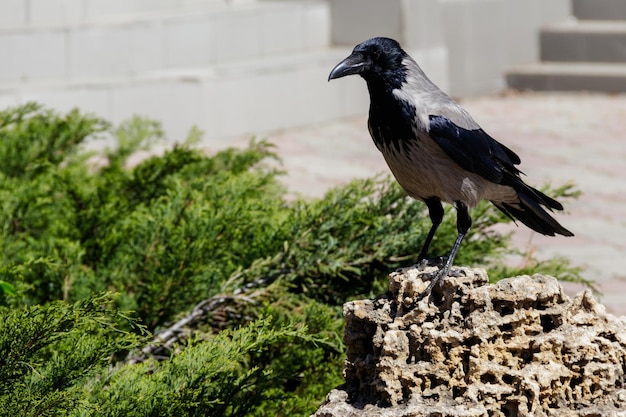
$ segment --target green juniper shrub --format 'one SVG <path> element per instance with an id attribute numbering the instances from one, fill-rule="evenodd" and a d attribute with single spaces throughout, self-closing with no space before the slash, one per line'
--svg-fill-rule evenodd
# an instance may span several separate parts
<path id="1" fill-rule="evenodd" d="M 78 409 L 85 403 L 85 397 L 81 391 L 81 385 L 106 370 L 112 354 L 139 346 L 141 339 L 136 333 L 121 331 L 117 324 L 122 321 L 142 332 L 140 326 L 112 306 L 111 296 L 105 295 L 92 297 L 72 304 L 61 301 L 18 308 L 0 307 L 0 412 L 0 416 L 49 416 L 66 415 L 69 410 Z"/>
<path id="2" fill-rule="evenodd" d="M 273 415 L 280 416 L 305 415 L 327 393 L 320 390 L 309 392 L 306 386 L 329 387 L 340 384 L 340 377 L 327 372 L 326 365 L 340 366 L 342 346 L 335 333 L 340 321 L 336 314 L 324 315 L 329 312 L 327 307 L 309 302 L 302 310 L 288 315 L 283 311 L 277 316 L 268 315 L 276 312 L 269 308 L 263 309 L 259 318 L 234 330 L 224 330 L 216 334 L 204 334 L 202 338 L 193 339 L 176 355 L 166 362 L 147 361 L 136 365 L 119 367 L 86 388 L 86 395 L 98 409 L 86 409 L 79 415 L 110 416 L 220 416 Z M 316 329 L 308 327 L 309 323 L 324 326 Z M 333 330 L 329 338 L 326 329 L 329 324 Z M 320 382 L 317 375 L 322 375 L 324 379 Z"/>
<path id="3" fill-rule="evenodd" d="M 32 103 L 0 112 L 0 173 L 0 415 L 137 416 L 217 416 L 308 415 L 314 411 L 329 390 L 340 383 L 343 351 L 341 305 L 348 300 L 386 292 L 388 271 L 412 264 L 431 224 L 423 204 L 412 200 L 387 176 L 362 180 L 329 190 L 322 199 L 287 199 L 271 144 L 255 140 L 245 149 L 227 149 L 209 157 L 189 144 L 200 135 L 193 129 L 187 142 L 131 166 L 130 156 L 165 138 L 158 123 L 136 117 L 116 128 L 99 119 L 73 111 L 63 116 Z M 538 270 L 567 280 L 582 281 L 579 271 L 562 260 L 542 262 L 530 258 L 522 268 L 510 268 L 501 259 L 515 251 L 508 247 L 508 235 L 497 232 L 492 224 L 510 221 L 485 202 L 474 210 L 476 221 L 457 258 L 457 263 L 487 267 L 492 279 Z M 220 295 L 231 301 L 212 313 L 181 338 L 171 357 L 134 364 L 120 360 L 128 350 L 146 342 L 144 332 L 159 332 L 190 312 L 197 303 Z M 432 245 L 433 254 L 448 252 L 456 235 L 454 213 L 449 210 Z M 81 150 L 87 138 L 110 136 L 118 145 L 96 155 Z M 559 198 L 572 194 L 571 186 L 549 191 Z"/>

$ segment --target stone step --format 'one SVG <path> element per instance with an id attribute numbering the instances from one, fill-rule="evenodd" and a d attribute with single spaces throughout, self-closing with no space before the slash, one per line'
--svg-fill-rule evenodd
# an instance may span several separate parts
<path id="1" fill-rule="evenodd" d="M 193 66 L 203 66 L 245 59 L 253 59 L 283 53 L 294 53 L 328 47 L 330 40 L 330 20 L 328 3 L 320 0 L 301 0 L 297 1 L 266 1 L 241 4 L 237 2 L 226 7 L 192 11 L 148 13 L 92 23 L 26 26 L 0 29 L 0 49 L 3 53 L 3 63 L 0 67 L 0 82 L 19 82 L 45 79 L 136 74 L 148 70 Z"/>
<path id="2" fill-rule="evenodd" d="M 331 68 L 351 51 L 347 48 L 327 48 L 305 53 L 261 58 L 204 67 L 168 69 L 144 72 L 140 74 L 35 81 L 22 84 L 8 83 L 0 84 L 0 108 L 30 101 L 37 101 L 61 112 L 76 108 L 93 113 L 115 123 L 125 120 L 135 114 L 143 115 L 163 122 L 164 129 L 172 140 L 181 141 L 192 126 L 197 125 L 206 135 L 205 143 L 210 145 L 212 140 L 222 148 L 224 138 L 259 134 L 281 128 L 309 125 L 365 113 L 368 105 L 367 89 L 359 77 L 348 77 L 340 82 L 328 83 L 327 78 Z"/>
<path id="3" fill-rule="evenodd" d="M 569 62 L 626 62 L 626 21 L 570 21 L 549 25 L 541 30 L 540 39 L 541 61 Z"/>
<path id="4" fill-rule="evenodd" d="M 573 15 L 579 19 L 596 20 L 626 20 L 626 1 L 622 0 L 572 0 L 572 9 Z"/>
<path id="5" fill-rule="evenodd" d="M 61 113 L 76 108 L 98 115 L 116 124 L 136 114 L 143 115 L 162 122 L 165 130 L 171 140 L 181 141 L 192 126 L 196 125 L 206 134 L 203 143 L 215 147 L 224 147 L 224 140 L 262 134 L 291 127 L 308 126 L 367 113 L 369 101 L 367 89 L 361 77 L 347 77 L 329 83 L 326 78 L 333 67 L 350 53 L 352 47 L 329 47 L 297 54 L 279 55 L 201 67 L 178 68 L 147 71 L 137 74 L 34 81 L 27 83 L 0 83 L 0 108 L 35 100 Z M 442 86 L 447 86 L 447 56 L 442 48 L 408 50 L 431 76 L 433 81 Z"/>
<path id="6" fill-rule="evenodd" d="M 510 70 L 506 75 L 508 86 L 515 89 L 545 91 L 592 91 L 597 92 L 620 93 L 626 92 L 626 64 L 620 63 L 563 63 L 545 62 L 523 66 Z"/>

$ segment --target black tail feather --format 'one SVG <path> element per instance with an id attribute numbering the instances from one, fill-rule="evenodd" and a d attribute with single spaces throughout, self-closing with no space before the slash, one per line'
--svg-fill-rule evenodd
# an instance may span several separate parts
<path id="1" fill-rule="evenodd" d="M 540 206 L 543 205 L 551 209 L 562 210 L 562 205 L 555 200 L 549 197 L 537 190 L 530 187 L 526 186 L 531 192 L 529 196 L 525 191 L 517 191 L 518 202 L 498 202 L 492 201 L 493 204 L 510 218 L 518 220 L 533 230 L 544 235 L 553 236 L 557 234 L 565 236 L 573 236 L 573 233 L 566 229 L 560 224 L 547 212 Z"/>
<path id="2" fill-rule="evenodd" d="M 563 206 L 559 202 L 540 191 L 528 185 L 517 175 L 509 173 L 504 183 L 512 187 L 519 194 L 524 194 L 536 204 L 542 205 L 546 207 L 551 211 L 554 209 L 557 210 L 563 210 Z"/>
<path id="3" fill-rule="evenodd" d="M 524 183 L 525 188 L 524 191 L 529 192 L 530 196 L 527 197 L 531 198 L 529 197 L 533 196 L 535 201 L 532 202 L 538 203 L 547 207 L 550 209 L 563 210 L 563 206 L 557 201 L 540 191 L 525 184 Z"/>

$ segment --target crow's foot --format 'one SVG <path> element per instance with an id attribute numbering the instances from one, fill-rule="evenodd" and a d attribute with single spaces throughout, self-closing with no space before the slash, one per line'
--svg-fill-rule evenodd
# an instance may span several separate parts
<path id="1" fill-rule="evenodd" d="M 462 269 L 440 267 L 439 271 L 423 274 L 422 276 L 430 279 L 430 282 L 426 289 L 420 294 L 417 296 L 415 301 L 419 301 L 426 297 L 430 295 L 433 289 L 437 285 L 442 286 L 443 282 L 446 277 L 459 277 L 466 276 L 465 271 L 461 270 Z"/>
<path id="2" fill-rule="evenodd" d="M 446 275 L 446 276 L 451 277 L 459 278 L 460 277 L 465 277 L 467 276 L 464 270 L 455 268 L 450 268 L 450 269 Z"/>
<path id="3" fill-rule="evenodd" d="M 441 269 L 445 264 L 448 258 L 444 256 L 434 257 L 424 257 L 420 256 L 417 260 L 416 264 L 417 264 L 419 269 L 422 270 L 427 267 L 434 267 L 432 266 L 438 267 Z"/>

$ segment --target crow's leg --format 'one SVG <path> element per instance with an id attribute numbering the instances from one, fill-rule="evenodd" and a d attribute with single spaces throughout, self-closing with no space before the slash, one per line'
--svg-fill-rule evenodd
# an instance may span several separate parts
<path id="1" fill-rule="evenodd" d="M 431 228 L 421 249 L 417 260 L 417 264 L 425 263 L 427 265 L 441 265 L 446 259 L 442 257 L 432 258 L 428 258 L 428 250 L 436 231 L 441 223 L 444 215 L 444 210 L 442 204 L 438 198 L 433 197 L 428 199 L 424 200 L 428 208 L 430 217 L 432 224 Z"/>
<path id="2" fill-rule="evenodd" d="M 430 294 L 435 285 L 443 280 L 448 275 L 453 264 L 454 259 L 463 240 L 471 226 L 472 222 L 467 205 L 460 201 L 456 201 L 455 206 L 457 210 L 457 225 L 458 235 L 451 251 L 444 265 L 431 280 L 426 290 L 417 297 L 416 301 L 418 301 Z"/>

